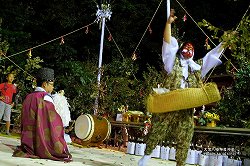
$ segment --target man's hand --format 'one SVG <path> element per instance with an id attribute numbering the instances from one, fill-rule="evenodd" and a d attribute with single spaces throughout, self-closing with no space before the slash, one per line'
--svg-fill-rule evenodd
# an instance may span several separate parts
<path id="1" fill-rule="evenodd" d="M 174 14 L 175 14 L 175 10 L 173 9 L 171 9 L 170 13 L 170 17 L 168 19 L 168 23 L 170 24 L 176 20 L 174 19 L 178 19 L 177 18 Z"/>

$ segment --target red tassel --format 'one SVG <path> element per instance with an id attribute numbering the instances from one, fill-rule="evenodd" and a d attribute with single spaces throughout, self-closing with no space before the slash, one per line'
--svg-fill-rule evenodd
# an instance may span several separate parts
<path id="1" fill-rule="evenodd" d="M 108 39 L 110 41 L 112 41 L 112 35 L 110 33 Z"/>
<path id="2" fill-rule="evenodd" d="M 148 29 L 150 34 L 152 34 L 152 30 L 150 26 L 149 27 Z"/>
<path id="3" fill-rule="evenodd" d="M 186 13 L 183 17 L 183 18 L 184 23 L 187 19 Z"/>

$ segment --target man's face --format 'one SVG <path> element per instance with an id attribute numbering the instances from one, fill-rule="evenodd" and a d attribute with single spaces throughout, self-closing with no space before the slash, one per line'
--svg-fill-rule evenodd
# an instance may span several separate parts
<path id="1" fill-rule="evenodd" d="M 54 82 L 46 82 L 45 81 L 44 85 L 43 89 L 44 88 L 46 92 L 51 93 L 53 91 L 54 87 Z"/>
<path id="2" fill-rule="evenodd" d="M 194 54 L 194 48 L 192 44 L 190 43 L 186 43 L 183 47 L 182 51 L 181 49 L 181 54 L 183 55 L 184 59 L 188 59 L 192 57 Z"/>

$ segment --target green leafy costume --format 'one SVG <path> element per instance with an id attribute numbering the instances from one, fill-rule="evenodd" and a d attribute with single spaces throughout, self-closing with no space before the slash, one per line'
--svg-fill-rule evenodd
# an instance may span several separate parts
<path id="1" fill-rule="evenodd" d="M 162 141 L 173 141 L 177 143 L 176 156 L 177 165 L 182 166 L 180 165 L 185 165 L 188 149 L 193 136 L 194 128 L 193 113 L 193 109 L 189 109 L 185 110 L 182 110 L 164 113 L 157 114 L 153 114 L 152 121 L 152 127 L 149 132 L 146 138 L 146 145 L 147 145 L 145 153 L 146 155 L 150 155 L 152 151 L 155 147 L 158 144 Z M 180 88 L 180 81 L 182 77 L 182 69 L 179 58 L 176 58 L 174 67 L 172 72 L 170 73 L 169 78 L 172 81 L 165 87 L 169 87 L 172 90 Z M 197 77 L 201 76 L 199 71 L 191 72 L 189 69 L 189 75 L 186 81 L 187 81 L 190 87 L 200 87 L 202 83 Z"/>

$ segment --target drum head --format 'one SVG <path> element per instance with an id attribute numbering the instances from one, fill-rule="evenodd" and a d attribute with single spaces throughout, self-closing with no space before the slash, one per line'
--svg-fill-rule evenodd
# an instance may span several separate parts
<path id="1" fill-rule="evenodd" d="M 85 115 L 80 115 L 77 119 L 75 123 L 75 132 L 76 136 L 84 141 L 86 141 L 90 140 L 94 132 L 94 121 L 91 115 L 87 114 Z"/>

